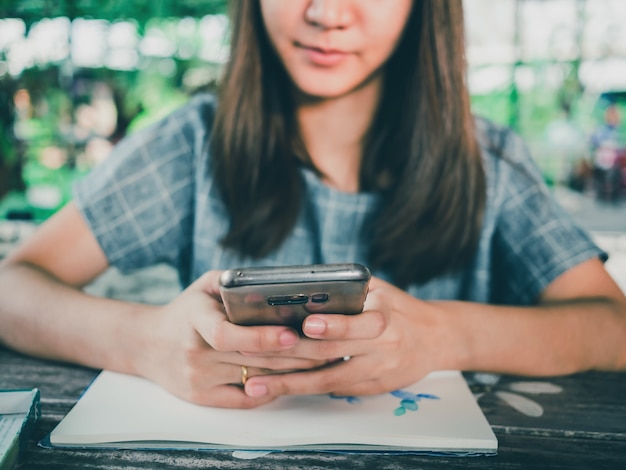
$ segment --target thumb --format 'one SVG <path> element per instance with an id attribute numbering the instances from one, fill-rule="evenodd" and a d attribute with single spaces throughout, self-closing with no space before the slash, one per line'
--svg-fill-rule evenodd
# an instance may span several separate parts
<path id="1" fill-rule="evenodd" d="M 212 270 L 206 272 L 192 283 L 187 289 L 190 291 L 202 292 L 220 301 L 221 299 L 219 279 L 223 271 L 217 270 Z"/>

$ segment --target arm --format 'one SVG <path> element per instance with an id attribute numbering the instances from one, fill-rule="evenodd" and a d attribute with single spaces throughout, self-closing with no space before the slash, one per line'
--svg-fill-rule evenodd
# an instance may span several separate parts
<path id="1" fill-rule="evenodd" d="M 255 377 L 246 384 L 246 392 L 252 396 L 334 392 L 344 396 L 386 392 L 411 384 L 432 370 L 445 369 L 475 370 L 530 375 L 558 375 L 593 369 L 616 370 L 626 369 L 626 300 L 599 260 L 593 259 L 574 267 L 552 282 L 545 290 L 538 305 L 531 307 L 511 307 L 462 302 L 427 302 L 419 300 L 380 280 L 373 280 L 365 312 L 355 317 L 310 315 L 305 322 L 304 331 L 312 340 L 301 341 L 291 352 L 297 357 L 324 358 L 351 356 L 351 360 L 317 371 L 271 377 Z"/>
<path id="2" fill-rule="evenodd" d="M 116 364 L 118 370 L 129 370 L 129 366 L 120 365 L 118 360 L 108 357 L 112 353 L 105 343 L 106 339 L 95 334 L 90 329 L 100 330 L 106 327 L 86 320 L 90 317 L 97 318 L 113 304 L 123 306 L 111 300 L 94 299 L 82 294 L 78 288 L 86 284 L 107 268 L 107 260 L 74 205 L 70 204 L 49 220 L 25 243 L 20 246 L 0 263 L 0 320 L 3 326 L 0 330 L 0 341 L 6 345 L 27 353 L 50 358 L 82 363 L 96 368 Z M 126 306 L 129 316 L 136 307 Z M 115 322 L 112 316 L 101 321 Z"/>
<path id="3" fill-rule="evenodd" d="M 467 362 L 462 365 L 464 369 L 535 375 L 554 375 L 572 373 L 591 369 L 614 370 L 626 370 L 626 299 L 623 294 L 598 259 L 592 259 L 573 268 L 563 274 L 548 286 L 542 295 L 539 304 L 534 307 L 503 307 L 456 303 L 445 303 L 440 306 L 461 321 L 464 334 Z"/>
<path id="4" fill-rule="evenodd" d="M 319 364 L 313 361 L 294 359 L 268 359 L 244 356 L 237 351 L 278 351 L 292 346 L 299 339 L 296 333 L 284 327 L 241 328 L 227 322 L 218 298 L 218 272 L 208 272 L 168 305 L 160 307 L 134 304 L 90 296 L 79 289 L 108 267 L 106 258 L 75 205 L 70 204 L 47 222 L 28 240 L 0 264 L 0 343 L 28 354 L 144 376 L 158 383 L 176 395 L 197 403 L 234 407 L 251 407 L 267 402 L 270 398 L 250 399 L 235 385 L 241 381 L 241 365 L 249 366 L 251 375 L 269 371 L 312 367 Z"/>

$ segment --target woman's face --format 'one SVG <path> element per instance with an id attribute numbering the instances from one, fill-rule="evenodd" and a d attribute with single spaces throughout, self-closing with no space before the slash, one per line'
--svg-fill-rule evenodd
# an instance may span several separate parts
<path id="1" fill-rule="evenodd" d="M 394 50 L 400 38 L 411 11 L 413 0 L 260 0 L 263 19 L 270 40 L 296 87 L 306 95 L 324 98 L 333 98 L 347 94 L 371 79 L 378 79 L 383 66 Z"/>

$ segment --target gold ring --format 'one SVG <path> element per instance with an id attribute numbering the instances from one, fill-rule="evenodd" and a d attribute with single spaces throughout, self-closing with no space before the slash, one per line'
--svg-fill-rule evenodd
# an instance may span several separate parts
<path id="1" fill-rule="evenodd" d="M 247 366 L 243 365 L 241 365 L 241 381 L 242 385 L 245 385 L 248 379 L 248 370 Z"/>

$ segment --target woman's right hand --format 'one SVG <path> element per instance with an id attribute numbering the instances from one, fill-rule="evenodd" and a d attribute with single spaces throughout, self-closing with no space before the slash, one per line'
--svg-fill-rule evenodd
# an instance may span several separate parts
<path id="1" fill-rule="evenodd" d="M 169 304 L 146 313 L 145 320 L 146 329 L 139 336 L 145 340 L 140 344 L 135 367 L 136 373 L 159 384 L 170 392 L 188 401 L 203 405 L 236 408 L 250 408 L 272 401 L 271 397 L 254 398 L 246 395 L 242 389 L 243 366 L 247 367 L 249 377 L 319 367 L 323 362 L 296 358 L 264 357 L 264 353 L 273 353 L 290 349 L 299 341 L 299 334 L 291 328 L 280 326 L 238 326 L 227 320 L 221 300 L 218 281 L 221 271 L 208 271 Z"/>
<path id="2" fill-rule="evenodd" d="M 242 365 L 248 367 L 249 377 L 313 368 L 323 363 L 310 359 L 281 357 L 276 353 L 291 349 L 300 339 L 295 331 L 282 326 L 245 327 L 234 325 L 227 321 L 219 294 L 219 271 L 207 272 L 168 305 L 157 307 L 92 296 L 80 290 L 107 269 L 109 261 L 76 205 L 69 203 L 41 226 L 31 237 L 0 261 L 0 345 L 38 357 L 79 364 L 96 369 L 106 369 L 143 376 L 185 400 L 205 405 L 242 408 L 255 406 L 268 402 L 270 398 L 254 398 L 246 396 L 242 389 Z"/>

